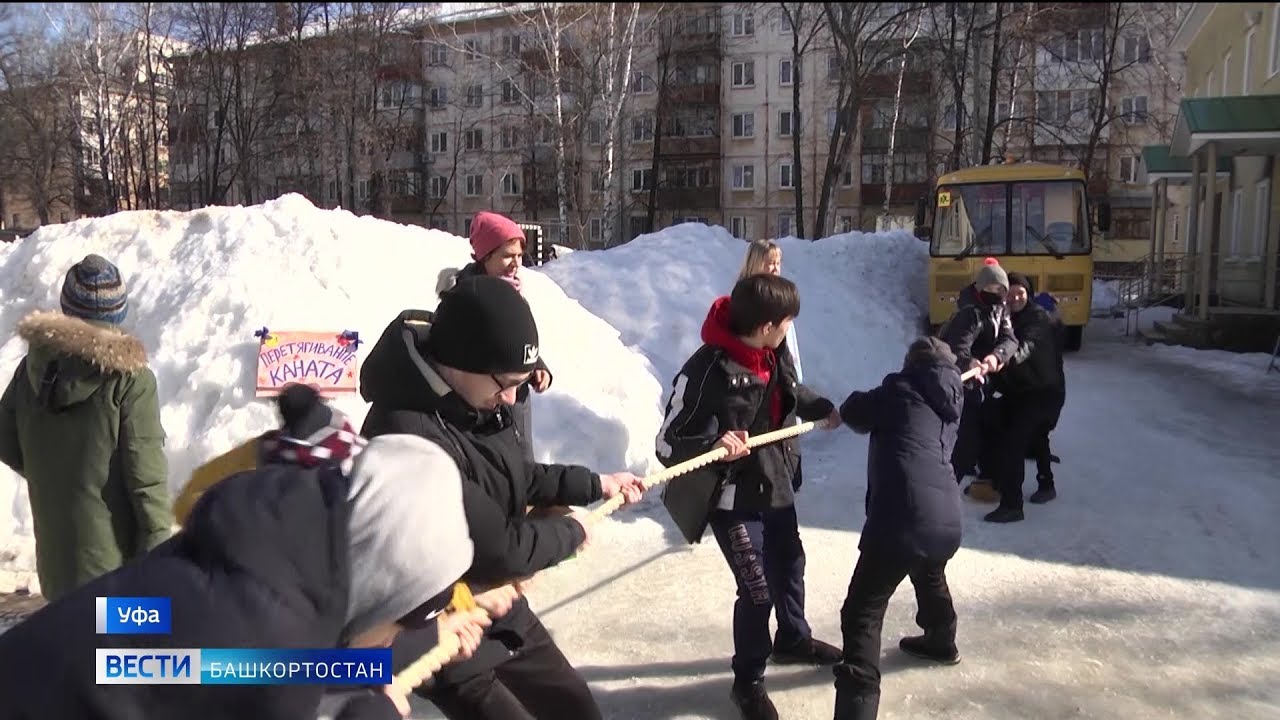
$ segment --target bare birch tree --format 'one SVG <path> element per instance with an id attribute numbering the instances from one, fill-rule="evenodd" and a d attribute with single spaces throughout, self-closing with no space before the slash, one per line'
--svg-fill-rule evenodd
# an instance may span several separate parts
<path id="1" fill-rule="evenodd" d="M 610 2 L 593 6 L 593 33 L 591 45 L 598 49 L 591 74 L 595 93 L 602 115 L 602 183 L 604 190 L 601 236 L 607 244 L 613 244 L 619 236 L 620 230 L 617 224 L 621 211 L 616 171 L 622 140 L 623 113 L 628 103 L 635 44 L 645 31 L 641 26 L 641 3 L 616 3 Z"/>
<path id="2" fill-rule="evenodd" d="M 814 44 L 826 29 L 826 16 L 820 5 L 807 2 L 778 2 L 786 30 L 791 36 L 791 60 L 792 128 L 792 153 L 795 212 L 795 236 L 801 238 L 806 238 L 804 214 L 805 198 L 803 151 L 804 129 L 810 119 L 800 118 L 799 113 L 802 106 L 802 84 L 808 82 L 808 73 L 800 71 L 807 66 L 805 60 Z"/>
<path id="3" fill-rule="evenodd" d="M 892 120 L 890 125 L 889 142 L 886 165 L 885 178 L 885 196 L 883 206 L 883 215 L 887 218 L 890 214 L 893 184 L 895 173 L 895 154 L 898 126 L 902 111 L 903 84 L 906 74 L 909 54 L 912 46 L 920 35 L 922 28 L 923 16 L 917 12 L 914 19 L 914 28 L 910 35 L 902 42 L 903 52 L 899 64 L 895 89 Z"/>

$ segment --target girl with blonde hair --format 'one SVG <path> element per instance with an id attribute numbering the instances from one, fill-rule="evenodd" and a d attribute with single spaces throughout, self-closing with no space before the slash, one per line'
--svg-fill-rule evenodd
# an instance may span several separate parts
<path id="1" fill-rule="evenodd" d="M 752 275 L 762 274 L 781 275 L 782 252 L 780 247 L 773 241 L 766 239 L 757 239 L 749 244 L 747 254 L 737 279 L 741 280 Z M 803 383 L 803 375 L 798 348 L 795 325 L 794 321 L 787 332 L 785 343 L 793 358 L 797 376 L 797 382 Z"/>

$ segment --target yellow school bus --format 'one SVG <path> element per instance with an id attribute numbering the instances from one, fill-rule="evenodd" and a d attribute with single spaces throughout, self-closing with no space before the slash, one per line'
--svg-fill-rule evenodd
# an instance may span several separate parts
<path id="1" fill-rule="evenodd" d="M 1093 272 L 1091 225 L 1084 173 L 1077 169 L 1052 164 L 1008 162 L 1000 164 L 967 168 L 939 177 L 932 195 L 917 205 L 917 237 L 930 243 L 928 288 L 930 324 L 935 330 L 955 312 L 958 292 L 970 284 L 986 257 L 995 257 L 1006 270 L 1022 272 L 1033 279 L 1037 292 L 1047 292 L 1057 300 L 1059 312 L 1067 329 L 1067 349 L 1078 351 L 1090 313 Z M 1104 201 L 1098 208 L 1098 229 L 1105 232 L 1109 223 L 1109 208 Z M 926 225 L 926 211 L 931 211 L 932 225 Z"/>

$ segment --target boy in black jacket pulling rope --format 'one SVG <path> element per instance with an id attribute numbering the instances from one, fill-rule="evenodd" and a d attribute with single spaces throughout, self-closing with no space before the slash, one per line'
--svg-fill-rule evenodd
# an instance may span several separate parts
<path id="1" fill-rule="evenodd" d="M 716 299 L 701 330 L 704 345 L 689 358 L 676 378 L 657 445 L 657 457 L 668 467 L 721 446 L 728 451 L 727 459 L 669 485 L 662 499 L 689 542 L 699 542 L 709 523 L 734 575 L 738 591 L 734 612 L 733 700 L 747 720 L 778 718 L 762 680 L 771 652 L 775 662 L 830 665 L 840 658 L 837 648 L 814 639 L 804 615 L 804 551 L 799 534 L 792 480 L 799 457 L 795 438 L 749 450 L 746 438 L 796 424 L 796 416 L 808 422 L 827 418 L 831 429 L 840 424 L 833 403 L 800 384 L 784 340 L 793 318 L 799 313 L 799 295 L 794 283 L 779 276 L 761 274 L 739 280 L 729 297 Z M 779 630 L 772 643 L 769 636 L 769 615 L 776 609 Z"/>
<path id="2" fill-rule="evenodd" d="M 900 648 L 910 655 L 950 665 L 960 661 L 955 643 L 956 617 L 945 576 L 945 565 L 960 547 L 962 516 L 961 499 L 950 462 L 964 401 L 962 383 L 955 356 L 940 338 L 920 338 L 910 346 L 901 371 L 886 376 L 880 386 L 869 391 L 852 393 L 839 410 L 842 418 L 856 433 L 870 434 L 867 475 L 866 518 L 859 545 L 860 553 L 841 612 L 843 659 L 835 668 L 836 701 L 835 720 L 872 720 L 877 717 L 880 692 L 879 660 L 883 619 L 890 598 L 905 576 L 912 580 L 918 603 L 917 621 L 925 634 L 900 640 Z"/>

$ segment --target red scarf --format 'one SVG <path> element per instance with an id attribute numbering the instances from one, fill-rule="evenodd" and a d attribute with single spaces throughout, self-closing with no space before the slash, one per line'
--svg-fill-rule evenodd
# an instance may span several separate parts
<path id="1" fill-rule="evenodd" d="M 746 368 L 768 385 L 777 366 L 777 359 L 774 350 L 769 348 L 756 348 L 748 345 L 729 330 L 729 297 L 725 296 L 715 299 L 704 322 L 701 333 L 701 337 L 704 343 L 724 349 L 732 360 Z M 781 386 L 776 383 L 768 399 L 771 428 L 780 427 L 783 419 L 782 412 L 783 404 Z"/>

